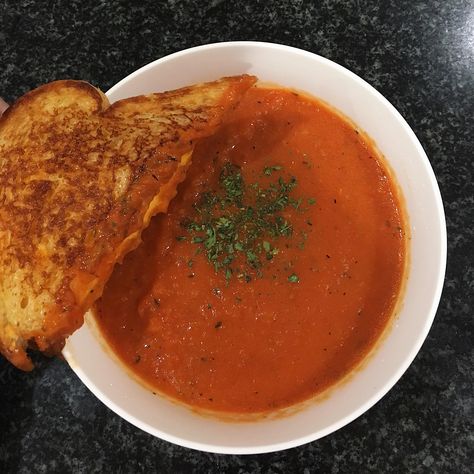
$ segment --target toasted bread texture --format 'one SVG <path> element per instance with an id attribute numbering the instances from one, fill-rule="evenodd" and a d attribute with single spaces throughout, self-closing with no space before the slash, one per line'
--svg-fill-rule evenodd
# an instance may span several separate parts
<path id="1" fill-rule="evenodd" d="M 242 95 L 256 80 L 250 76 L 237 76 L 168 92 L 147 95 L 123 100 L 110 105 L 106 96 L 88 83 L 68 80 L 50 83 L 28 93 L 11 106 L 0 119 L 0 351 L 19 368 L 29 371 L 33 365 L 26 352 L 29 347 L 53 354 L 61 350 L 66 337 L 83 324 L 84 313 L 101 294 L 104 285 L 117 262 L 140 243 L 140 235 L 154 214 L 165 211 L 187 169 L 196 140 L 213 133 Z"/>

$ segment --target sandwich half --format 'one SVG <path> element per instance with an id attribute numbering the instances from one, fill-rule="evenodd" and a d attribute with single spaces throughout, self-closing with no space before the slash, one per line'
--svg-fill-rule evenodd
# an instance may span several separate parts
<path id="1" fill-rule="evenodd" d="M 59 353 L 66 337 L 82 325 L 85 312 L 101 294 L 115 264 L 140 243 L 140 235 L 154 214 L 166 211 L 179 183 L 184 179 L 196 141 L 214 133 L 245 92 L 256 81 L 254 77 L 244 75 L 226 78 L 173 91 L 130 98 L 111 104 L 102 92 L 86 82 L 67 80 L 50 83 L 27 93 L 9 108 L 0 119 L 0 352 L 20 369 L 31 370 L 33 366 L 26 349 L 36 349 L 49 354 Z"/>

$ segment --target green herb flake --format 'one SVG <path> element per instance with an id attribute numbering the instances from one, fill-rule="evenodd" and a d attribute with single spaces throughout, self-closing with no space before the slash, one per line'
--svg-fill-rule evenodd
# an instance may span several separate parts
<path id="1" fill-rule="evenodd" d="M 264 167 L 263 174 L 267 176 L 271 176 L 274 171 L 280 171 L 282 168 L 282 166 L 276 165 L 274 166 L 268 166 Z"/>
<path id="2" fill-rule="evenodd" d="M 292 283 L 298 283 L 299 281 L 299 276 L 294 273 L 289 276 L 288 277 L 288 281 Z"/>
<path id="3" fill-rule="evenodd" d="M 300 199 L 292 199 L 290 200 L 290 204 L 297 210 L 298 210 L 302 202 L 302 198 L 298 198 Z"/>

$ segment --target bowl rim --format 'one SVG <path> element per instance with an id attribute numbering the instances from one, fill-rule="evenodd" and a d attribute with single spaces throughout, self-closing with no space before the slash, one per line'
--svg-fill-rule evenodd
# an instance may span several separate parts
<path id="1" fill-rule="evenodd" d="M 98 388 L 84 371 L 74 361 L 74 356 L 66 349 L 63 354 L 73 370 L 93 394 L 107 406 L 120 416 L 137 427 L 152 435 L 181 446 L 197 450 L 222 454 L 252 454 L 272 452 L 296 447 L 321 438 L 334 432 L 353 421 L 367 411 L 385 396 L 401 378 L 413 361 L 423 345 L 436 315 L 442 293 L 447 263 L 447 235 L 445 214 L 440 189 L 430 162 L 420 142 L 412 129 L 400 113 L 385 97 L 366 81 L 345 67 L 320 55 L 294 47 L 270 42 L 248 41 L 231 41 L 206 44 L 189 48 L 164 56 L 145 65 L 134 71 L 111 87 L 106 93 L 108 97 L 112 96 L 123 86 L 145 72 L 163 63 L 204 50 L 246 47 L 268 48 L 288 52 L 317 60 L 333 68 L 364 88 L 386 106 L 402 128 L 416 149 L 418 156 L 422 161 L 435 197 L 435 206 L 437 213 L 440 243 L 439 262 L 435 289 L 431 297 L 432 301 L 424 322 L 423 330 L 419 333 L 416 343 L 406 355 L 403 362 L 384 385 L 354 411 L 331 425 L 310 434 L 284 442 L 275 443 L 255 448 L 251 447 L 221 446 L 203 443 L 170 434 L 150 425 L 124 410 Z"/>

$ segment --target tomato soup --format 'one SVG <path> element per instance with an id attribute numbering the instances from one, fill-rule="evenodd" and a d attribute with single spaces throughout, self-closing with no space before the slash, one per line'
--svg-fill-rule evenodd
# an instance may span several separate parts
<path id="1" fill-rule="evenodd" d="M 143 244 L 117 266 L 96 307 L 96 317 L 100 330 L 115 353 L 147 386 L 195 408 L 232 413 L 261 413 L 289 406 L 317 395 L 349 374 L 371 350 L 392 316 L 401 288 L 405 265 L 404 219 L 393 181 L 371 142 L 350 123 L 326 105 L 310 97 L 284 89 L 257 87 L 250 90 L 225 126 L 216 135 L 197 144 L 188 174 L 166 214 L 155 217 L 143 236 Z"/>

